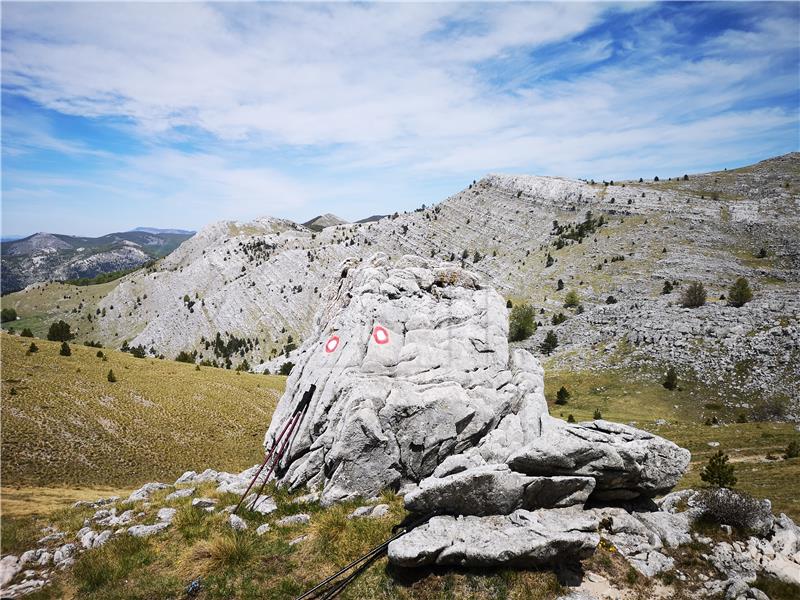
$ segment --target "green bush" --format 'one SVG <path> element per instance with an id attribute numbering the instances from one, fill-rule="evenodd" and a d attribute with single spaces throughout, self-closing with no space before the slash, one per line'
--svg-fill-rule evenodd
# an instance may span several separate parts
<path id="1" fill-rule="evenodd" d="M 748 282 L 744 277 L 739 277 L 730 288 L 728 295 L 728 304 L 735 307 L 741 307 L 752 299 L 753 295 Z"/>
<path id="2" fill-rule="evenodd" d="M 706 301 L 707 293 L 702 283 L 698 282 L 692 282 L 685 290 L 681 298 L 681 302 L 684 307 L 691 308 L 696 308 L 704 305 Z"/>
<path id="3" fill-rule="evenodd" d="M 31 342 L 31 343 L 28 350 L 29 353 L 34 353 L 38 352 L 39 349 L 37 345 L 33 342 Z"/>
<path id="4" fill-rule="evenodd" d="M 737 483 L 737 479 L 734 474 L 734 466 L 728 463 L 729 459 L 728 455 L 719 450 L 715 454 L 711 456 L 708 463 L 702 470 L 700 474 L 701 480 L 712 486 L 730 488 L 734 487 Z"/>
<path id="5" fill-rule="evenodd" d="M 796 440 L 792 440 L 788 445 L 784 454 L 784 459 L 788 459 L 800 457 L 800 441 Z"/>
<path id="6" fill-rule="evenodd" d="M 565 297 L 564 308 L 570 308 L 577 307 L 580 303 L 580 298 L 575 290 L 570 290 Z"/>
<path id="7" fill-rule="evenodd" d="M 0 322 L 6 322 L 15 321 L 17 318 L 17 313 L 15 309 L 11 308 L 3 308 L 0 312 Z"/>
<path id="8" fill-rule="evenodd" d="M 569 414 L 567 420 L 568 423 L 575 423 L 576 421 L 573 414 Z"/>
<path id="9" fill-rule="evenodd" d="M 676 371 L 674 367 L 669 367 L 663 382 L 663 387 L 669 390 L 673 390 L 677 388 L 678 379 Z"/>
<path id="10" fill-rule="evenodd" d="M 117 379 L 113 371 L 113 369 L 110 369 L 107 375 L 107 380 L 112 383 L 117 381 Z"/>
<path id="11" fill-rule="evenodd" d="M 34 337 L 32 332 L 30 328 L 23 328 L 22 332 L 20 333 L 21 337 L 26 337 L 30 338 Z"/>
<path id="12" fill-rule="evenodd" d="M 71 356 L 71 351 L 70 347 L 66 341 L 64 341 L 61 345 L 59 354 L 62 356 L 67 356 L 65 357 Z"/>
<path id="13" fill-rule="evenodd" d="M 557 392 L 555 404 L 560 405 L 566 405 L 571 395 L 569 391 L 563 386 Z"/>
<path id="14" fill-rule="evenodd" d="M 66 342 L 70 340 L 74 337 L 70 330 L 70 325 L 66 322 L 60 319 L 59 321 L 51 324 L 48 331 L 47 339 L 51 341 L 57 341 Z"/>
<path id="15" fill-rule="evenodd" d="M 282 375 L 288 376 L 291 372 L 294 366 L 294 363 L 287 361 L 282 364 L 279 371 L 279 374 Z"/>
<path id="16" fill-rule="evenodd" d="M 593 415 L 593 419 L 595 420 L 599 420 L 602 419 L 602 414 L 601 412 L 597 407 L 594 411 Z"/>
<path id="17" fill-rule="evenodd" d="M 535 309 L 526 303 L 522 303 L 514 306 L 511 311 L 509 317 L 509 341 L 519 341 L 529 338 L 536 330 Z"/>

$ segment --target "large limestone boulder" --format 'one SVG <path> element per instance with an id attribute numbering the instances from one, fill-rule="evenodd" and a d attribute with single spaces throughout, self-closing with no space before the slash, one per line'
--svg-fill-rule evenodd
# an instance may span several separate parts
<path id="1" fill-rule="evenodd" d="M 578 561 L 591 555 L 600 540 L 594 515 L 560 509 L 532 512 L 520 509 L 509 515 L 453 517 L 449 516 L 435 517 L 389 544 L 388 555 L 390 563 L 403 567 L 417 567 L 429 565 L 452 565 L 468 567 L 508 566 L 533 567 Z"/>
<path id="2" fill-rule="evenodd" d="M 542 418 L 541 435 L 510 457 L 508 463 L 514 471 L 537 476 L 576 475 L 593 477 L 597 482 L 593 497 L 597 499 L 610 500 L 630 499 L 640 496 L 650 497 L 668 492 L 678 481 L 685 471 L 690 461 L 690 452 L 659 436 L 628 426 L 601 420 L 577 424 L 569 424 L 553 418 Z"/>
<path id="3" fill-rule="evenodd" d="M 403 257 L 393 265 L 385 255 L 378 254 L 361 264 L 354 258 L 344 264 L 341 277 L 327 288 L 325 303 L 317 315 L 314 330 L 304 343 L 264 440 L 269 448 L 311 385 L 317 386 L 306 415 L 276 472 L 280 482 L 293 488 L 305 485 L 322 488 L 325 503 L 357 496 L 372 496 L 384 488 L 422 480 L 448 457 L 479 446 L 482 460 L 498 463 L 539 436 L 541 416 L 548 414 L 543 392 L 543 372 L 537 360 L 525 350 L 509 351 L 506 301 L 494 290 L 483 286 L 475 275 L 452 264 L 439 264 L 417 257 Z"/>

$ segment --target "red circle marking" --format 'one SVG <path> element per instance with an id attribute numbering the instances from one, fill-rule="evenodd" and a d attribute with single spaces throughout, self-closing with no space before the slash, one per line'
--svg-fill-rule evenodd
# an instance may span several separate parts
<path id="1" fill-rule="evenodd" d="M 386 328 L 382 327 L 384 326 L 376 325 L 373 331 L 373 338 L 376 343 L 381 344 L 385 344 L 389 342 L 389 334 Z"/>
<path id="2" fill-rule="evenodd" d="M 324 347 L 326 353 L 330 353 L 334 352 L 337 348 L 339 344 L 340 338 L 334 335 L 327 341 Z"/>

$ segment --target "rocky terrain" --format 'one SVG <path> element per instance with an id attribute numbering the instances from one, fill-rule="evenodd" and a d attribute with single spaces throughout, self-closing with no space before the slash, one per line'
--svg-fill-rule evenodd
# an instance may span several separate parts
<path id="1" fill-rule="evenodd" d="M 311 330 L 295 354 L 297 361 L 264 439 L 265 449 L 281 446 L 267 491 L 251 491 L 263 473 L 257 465 L 240 473 L 188 471 L 171 484 L 151 482 L 123 497 L 77 503 L 62 526 L 49 525 L 33 548 L 0 558 L 0 582 L 9 598 L 57 584 L 73 572 L 87 589 L 94 585 L 91 557 L 111 547 L 130 559 L 134 540 L 158 539 L 162 549 L 193 538 L 207 520 L 232 544 L 267 544 L 274 565 L 296 552 L 306 559 L 332 538 L 331 530 L 319 528 L 332 513 L 336 530 L 368 531 L 358 522 L 380 521 L 385 540 L 390 520 L 404 514 L 420 521 L 388 544 L 389 580 L 380 588 L 390 594 L 402 573 L 431 567 L 472 569 L 478 577 L 495 569 L 556 570 L 564 598 L 628 597 L 690 597 L 764 600 L 765 578 L 796 592 L 800 587 L 800 530 L 786 514 L 774 515 L 769 500 L 755 500 L 724 487 L 670 492 L 689 467 L 690 452 L 649 431 L 601 419 L 572 424 L 550 415 L 544 395 L 543 368 L 528 350 L 508 347 L 508 314 L 503 298 L 475 274 L 452 263 L 411 255 L 395 260 L 380 252 L 364 260 L 350 259 L 325 292 Z M 628 565 L 627 585 L 586 568 L 597 555 Z M 220 551 L 202 542 L 178 561 L 201 561 Z M 189 577 L 185 594 L 197 595 L 214 580 Z M 297 413 L 303 416 L 282 442 L 280 434 Z M 262 587 L 285 597 L 291 591 L 271 582 Z M 303 582 L 320 580 L 322 572 L 303 574 Z M 590 585 L 605 581 L 602 595 Z M 245 496 L 241 514 L 235 509 L 240 496 Z"/>
<path id="2" fill-rule="evenodd" d="M 347 258 L 362 260 L 381 250 L 394 259 L 407 253 L 466 265 L 511 302 L 528 302 L 538 311 L 541 328 L 523 347 L 539 354 L 538 344 L 551 326 L 557 332 L 559 345 L 545 364 L 552 367 L 645 368 L 660 373 L 674 365 L 684 378 L 694 378 L 719 388 L 724 401 L 791 418 L 798 417 L 800 358 L 800 282 L 800 154 L 794 153 L 731 171 L 636 181 L 589 182 L 550 177 L 490 175 L 436 205 L 366 223 L 337 225 L 315 231 L 289 221 L 265 218 L 248 223 L 221 222 L 210 225 L 150 269 L 126 276 L 115 289 L 97 302 L 86 303 L 82 315 L 68 315 L 81 338 L 116 346 L 142 346 L 154 355 L 175 356 L 180 352 L 197 352 L 195 360 L 235 367 L 246 360 L 249 369 L 276 371 L 309 333 L 325 288 Z M 747 278 L 755 296 L 752 302 L 738 309 L 720 299 L 739 276 Z M 707 305 L 693 310 L 680 308 L 680 293 L 692 281 L 701 281 L 709 292 Z M 564 308 L 566 293 L 576 291 L 581 307 Z M 666 281 L 677 284 L 670 294 L 661 294 Z M 554 327 L 550 321 L 561 312 L 567 320 Z"/>
<path id="3" fill-rule="evenodd" d="M 21 239 L 2 243 L 0 250 L 2 254 L 2 293 L 6 294 L 26 287 L 36 282 L 77 280 L 82 278 L 91 279 L 97 276 L 117 271 L 132 270 L 167 254 L 191 236 L 193 232 L 141 228 L 135 231 L 115 233 L 96 238 L 63 235 L 40 232 Z"/>

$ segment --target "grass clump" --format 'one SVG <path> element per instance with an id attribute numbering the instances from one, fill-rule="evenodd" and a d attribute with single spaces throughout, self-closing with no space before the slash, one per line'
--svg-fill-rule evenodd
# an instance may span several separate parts
<path id="1" fill-rule="evenodd" d="M 126 535 L 122 535 L 109 541 L 101 548 L 81 554 L 74 567 L 72 574 L 81 590 L 87 592 L 95 591 L 123 578 L 136 569 L 148 564 L 154 560 L 154 549 L 148 541 L 144 539 Z"/>

